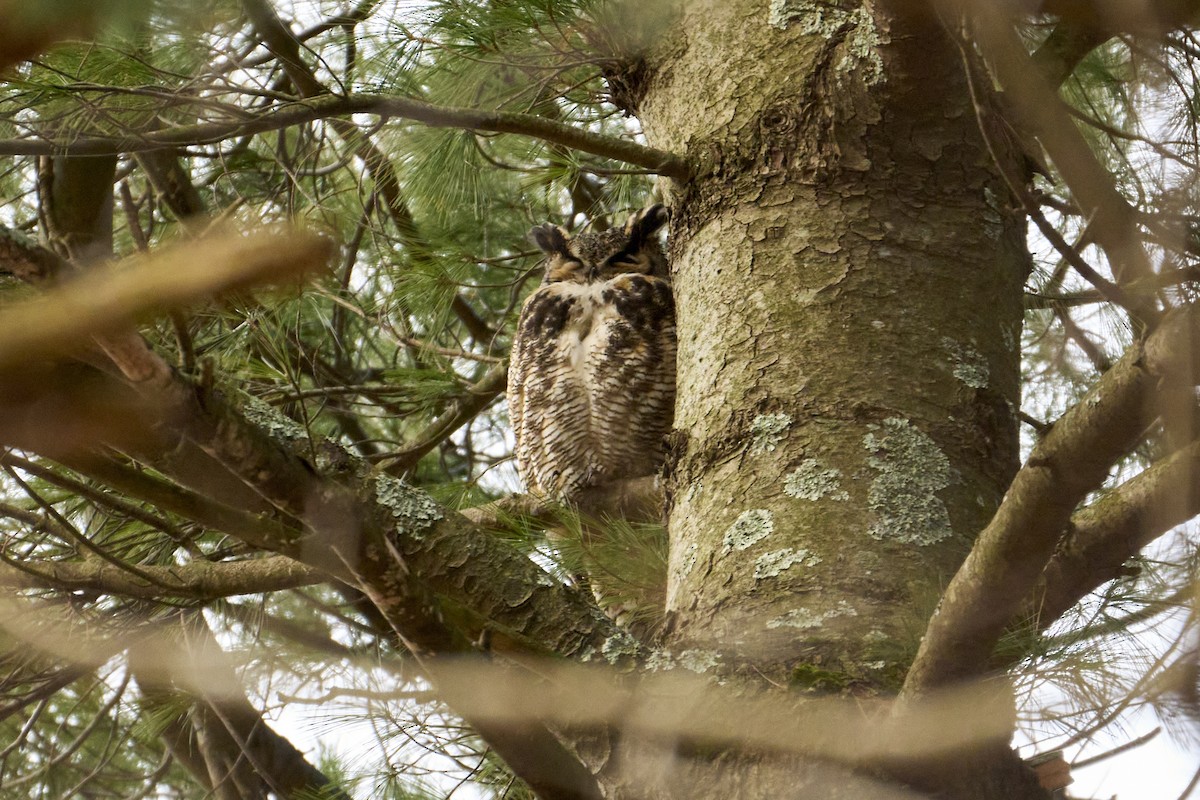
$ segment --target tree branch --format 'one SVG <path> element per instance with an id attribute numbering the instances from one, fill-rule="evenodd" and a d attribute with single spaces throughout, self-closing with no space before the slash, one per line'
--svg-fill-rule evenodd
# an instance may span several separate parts
<path id="1" fill-rule="evenodd" d="M 87 38 L 100 24 L 112 18 L 113 12 L 132 4 L 118 0 L 71 0 L 49 12 L 43 6 L 12 2 L 0 3 L 0 17 L 3 21 L 0 25 L 0 69 L 32 57 L 55 42 L 68 38 Z"/>
<path id="2" fill-rule="evenodd" d="M 1086 55 L 1108 39 L 1110 35 L 1091 27 L 1063 22 L 1059 22 L 1032 55 L 1033 62 L 1052 86 L 1060 86 L 1071 74 Z"/>
<path id="3" fill-rule="evenodd" d="M 281 555 L 258 559 L 217 563 L 199 560 L 184 565 L 172 566 L 137 565 L 138 572 L 147 574 L 154 582 L 139 578 L 138 574 L 95 559 L 83 561 L 24 563 L 19 567 L 0 563 L 0 585 L 11 588 L 54 588 L 70 590 L 87 590 L 108 594 L 145 599 L 178 598 L 209 600 L 233 596 L 291 589 L 324 581 L 328 578 L 319 571 Z"/>
<path id="4" fill-rule="evenodd" d="M 160 398 L 156 410 L 141 410 L 136 417 L 158 435 L 132 432 L 122 441 L 107 440 L 184 484 L 212 488 L 213 461 L 196 459 L 199 450 L 215 459 L 276 510 L 303 521 L 301 530 L 281 525 L 242 528 L 237 534 L 250 544 L 288 556 L 364 590 L 402 642 L 415 653 L 434 680 L 444 658 L 473 652 L 484 630 L 494 651 L 519 659 L 530 653 L 582 658 L 603 652 L 614 658 L 637 657 L 639 646 L 611 623 L 586 595 L 551 579 L 523 554 L 436 504 L 427 495 L 392 478 L 372 473 L 345 451 L 325 452 L 305 440 L 293 443 L 305 455 L 318 451 L 318 467 L 331 474 L 322 478 L 311 463 L 290 452 L 245 419 L 219 394 L 193 386 L 177 375 L 177 385 Z M 598 798 L 593 777 L 549 732 L 537 725 L 502 725 L 472 718 L 470 706 L 448 692 L 444 698 L 547 798 Z M 54 404 L 32 397 L 22 413 L 30 420 L 26 430 L 29 440 L 63 422 Z M 127 396 L 115 384 L 107 396 Z M 25 441 L 22 446 L 36 450 L 37 441 Z M 122 487 L 138 493 L 136 481 Z"/>
<path id="5" fill-rule="evenodd" d="M 1122 576 L 1124 564 L 1144 547 L 1172 528 L 1200 514 L 1200 490 L 1196 479 L 1200 472 L 1200 443 L 1193 444 L 1156 463 L 1072 516 L 1066 535 L 1043 572 L 1041 583 L 1023 613 L 1037 620 L 1039 629 L 1045 629 L 1086 595 L 1108 581 Z"/>
<path id="6" fill-rule="evenodd" d="M 0 371 L 51 355 L 64 353 L 88 335 L 119 331 L 123 324 L 153 313 L 183 306 L 214 294 L 291 277 L 327 264 L 333 242 L 312 234 L 293 230 L 284 232 L 263 232 L 249 238 L 237 235 L 167 249 L 151 257 L 130 259 L 127 267 L 119 270 L 93 269 L 43 295 L 8 308 L 0 316 Z"/>
<path id="7" fill-rule="evenodd" d="M 242 415 L 223 395 L 172 374 L 169 387 L 139 387 L 143 400 L 113 378 L 76 365 L 68 369 L 39 371 L 36 379 L 4 382 L 0 398 L 11 411 L 0 419 L 21 420 L 20 426 L 0 425 L 0 435 L 24 448 L 43 453 L 48 442 L 59 461 L 142 499 L 227 532 L 259 547 L 288 555 L 350 583 L 373 584 L 402 617 L 410 617 L 415 629 L 400 628 L 403 635 L 419 642 L 417 630 L 442 616 L 423 584 L 473 610 L 468 641 L 487 627 L 507 629 L 506 636 L 539 652 L 570 656 L 603 646 L 606 639 L 619 633 L 584 596 L 559 585 L 546 586 L 545 576 L 527 558 L 439 507 L 422 493 L 394 480 L 372 475 L 365 464 L 339 448 L 296 439 L 291 453 Z M 105 308 L 103 322 L 153 307 L 159 289 L 180 300 L 213 287 L 164 266 L 161 256 L 116 274 L 130 290 L 108 290 L 120 309 Z M 236 241 L 221 243 L 214 255 L 207 246 L 189 245 L 199 271 L 244 283 L 243 276 L 228 277 L 216 262 L 254 258 L 268 272 L 276 260 L 295 261 L 277 237 L 267 237 L 242 250 Z M 181 489 L 80 449 L 99 439 L 126 450 L 193 490 Z M 492 578 L 502 573 L 538 588 L 517 605 Z M 59 320 L 50 329 L 65 342 L 100 323 Z M 402 614 L 396 574 L 411 576 L 404 582 L 422 601 Z M 35 300 L 39 307 L 55 307 L 61 291 L 79 295 L 82 280 Z M 140 284 L 137 277 L 146 269 L 171 275 L 171 286 Z M 0 343 L 0 363 L 25 359 L 8 340 Z M 0 317 L 0 326 L 32 340 L 36 319 L 22 330 Z M 287 420 L 263 417 L 263 409 L 254 410 L 262 424 L 282 431 Z M 213 479 L 218 465 L 239 478 L 235 483 Z M 315 458 L 337 477 L 322 479 L 309 461 Z M 440 651 L 448 642 L 429 629 L 431 651 Z M 395 557 L 414 560 L 414 569 L 396 566 Z M 89 435 L 71 425 L 82 417 Z M 53 444 L 65 438 L 73 447 Z M 255 513 L 240 511 L 250 503 Z"/>
<path id="8" fill-rule="evenodd" d="M 164 733 L 168 736 L 168 745 L 201 782 L 211 787 L 232 779 L 247 797 L 267 796 L 268 790 L 281 797 L 318 796 L 332 800 L 351 799 L 325 775 L 311 764 L 292 743 L 272 729 L 246 698 L 239 678 L 202 618 L 191 613 L 184 618 L 182 635 L 171 636 L 187 655 L 205 664 L 207 684 L 203 687 L 181 685 L 165 669 L 154 647 L 142 641 L 130 649 L 130 668 L 148 704 L 163 714 L 170 714 Z"/>
<path id="9" fill-rule="evenodd" d="M 1181 380 L 1196 374 L 1191 345 L 1200 335 L 1200 313 L 1190 306 L 1165 318 L 1161 327 L 1144 343 L 1134 344 L 1110 371 L 1103 375 L 1086 397 L 1063 415 L 1043 437 L 1013 481 L 993 519 L 984 530 L 942 597 L 904 684 L 903 694 L 911 696 L 984 673 L 995 643 L 1033 589 L 1074 509 L 1087 493 L 1100 485 L 1115 461 L 1131 449 L 1158 414 L 1154 402 L 1162 378 Z"/>
<path id="10" fill-rule="evenodd" d="M 184 484 L 212 488 L 213 461 L 196 459 L 199 451 L 215 459 L 276 510 L 304 521 L 300 530 L 280 525 L 242 528 L 238 534 L 251 544 L 283 554 L 363 589 L 398 636 L 419 658 L 434 681 L 443 658 L 472 652 L 485 629 L 493 649 L 520 659 L 523 652 L 583 658 L 603 651 L 615 658 L 638 655 L 638 644 L 614 626 L 586 596 L 549 578 L 523 554 L 437 505 L 429 497 L 395 479 L 372 473 L 341 450 L 318 459 L 332 477 L 320 477 L 310 463 L 294 455 L 249 423 L 223 397 L 176 378 L 176 385 L 157 399 L 157 410 L 140 410 L 135 417 L 158 435 L 133 431 L 117 442 L 108 430 L 105 439 Z M 448 692 L 444 698 L 547 798 L 598 798 L 593 778 L 550 732 L 537 725 L 500 725 L 473 719 L 470 706 Z M 21 413 L 28 421 L 24 446 L 36 449 L 38 434 L 64 424 L 54 403 L 30 395 Z M 306 455 L 320 450 L 304 440 L 295 447 Z M 115 383 L 105 397 L 127 397 Z M 42 390 L 40 381 L 26 391 Z"/>
<path id="11" fill-rule="evenodd" d="M 661 481 L 657 476 L 646 476 L 622 481 L 616 481 L 585 489 L 573 500 L 581 515 L 597 519 L 607 517 L 633 522 L 659 522 L 665 498 Z M 480 528 L 503 529 L 512 518 L 524 518 L 548 524 L 555 522 L 562 511 L 559 506 L 532 495 L 513 495 L 482 506 L 464 509 L 460 512 Z"/>
<path id="12" fill-rule="evenodd" d="M 1109 174 L 1096 159 L 1056 92 L 1025 51 L 1004 14 L 990 3 L 952 0 L 954 5 L 966 5 L 965 12 L 971 20 L 976 43 L 991 66 L 1019 119 L 1035 133 L 1058 170 L 1082 211 L 1088 217 L 1097 242 L 1106 252 L 1118 284 L 1127 290 L 1129 282 L 1150 277 L 1153 271 L 1137 228 L 1138 215 L 1113 185 Z M 1152 301 L 1137 297 L 1139 316 L 1149 320 L 1155 316 Z"/>
<path id="13" fill-rule="evenodd" d="M 426 429 L 417 441 L 409 444 L 403 451 L 380 462 L 380 467 L 390 475 L 401 475 L 407 473 L 421 458 L 492 403 L 505 389 L 507 378 L 506 365 L 498 365 L 487 372 L 482 379 L 470 387 L 467 394 L 457 401 Z"/>
<path id="14" fill-rule="evenodd" d="M 1042 12 L 1060 16 L 1066 23 L 1074 27 L 1106 32 L 1110 35 L 1121 33 L 1130 33 L 1141 36 L 1160 36 L 1174 29 L 1194 23 L 1200 18 L 1200 10 L 1192 0 L 1150 0 L 1133 4 L 1109 0 L 1043 0 Z"/>
<path id="15" fill-rule="evenodd" d="M 434 127 L 522 135 L 638 166 L 659 174 L 683 181 L 689 177 L 690 167 L 683 157 L 623 139 L 598 134 L 532 114 L 440 106 L 409 98 L 365 95 L 325 95 L 280 106 L 247 119 L 244 115 L 224 121 L 155 129 L 114 136 L 82 136 L 69 139 L 18 139 L 0 140 L 0 155 L 103 155 L 142 152 L 165 148 L 217 143 L 228 139 L 287 128 L 319 120 L 361 115 L 404 119 Z"/>

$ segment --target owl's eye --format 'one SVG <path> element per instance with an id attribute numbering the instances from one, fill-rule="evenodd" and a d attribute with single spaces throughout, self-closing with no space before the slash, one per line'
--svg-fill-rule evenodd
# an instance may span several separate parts
<path id="1" fill-rule="evenodd" d="M 578 271 L 585 268 L 585 264 L 580 259 L 573 256 L 563 256 L 561 257 L 552 259 L 548 261 L 549 267 L 555 271 L 568 272 Z"/>
<path id="2" fill-rule="evenodd" d="M 562 281 L 578 281 L 587 279 L 590 270 L 580 259 L 572 257 L 552 258 L 547 262 L 544 283 L 550 283 Z"/>
<path id="3" fill-rule="evenodd" d="M 632 269 L 639 267 L 639 261 L 631 255 L 618 255 L 611 258 L 606 261 L 606 266 L 622 269 Z"/>

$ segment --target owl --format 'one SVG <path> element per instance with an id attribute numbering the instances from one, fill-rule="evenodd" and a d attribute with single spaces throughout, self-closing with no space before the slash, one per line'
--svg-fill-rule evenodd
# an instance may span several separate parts
<path id="1" fill-rule="evenodd" d="M 673 298 L 666 261 L 655 234 L 669 218 L 664 206 L 654 205 L 632 215 L 623 227 L 571 237 L 563 228 L 548 224 L 533 228 L 529 237 L 546 254 L 544 283 L 524 302 L 512 350 L 506 395 L 516 438 L 515 460 L 528 492 L 557 500 L 569 500 L 583 489 L 614 480 L 654 474 L 662 463 L 664 438 L 672 424 L 675 391 L 676 335 Z"/>

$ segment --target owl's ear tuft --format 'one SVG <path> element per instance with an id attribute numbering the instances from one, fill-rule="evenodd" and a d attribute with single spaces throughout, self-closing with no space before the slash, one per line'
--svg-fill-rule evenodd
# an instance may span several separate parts
<path id="1" fill-rule="evenodd" d="M 661 204 L 654 204 L 630 216 L 626 224 L 626 230 L 632 242 L 641 243 L 653 236 L 669 219 L 670 215 L 668 210 Z"/>
<path id="2" fill-rule="evenodd" d="M 528 239 L 546 254 L 568 254 L 566 231 L 561 227 L 548 223 L 530 229 Z"/>

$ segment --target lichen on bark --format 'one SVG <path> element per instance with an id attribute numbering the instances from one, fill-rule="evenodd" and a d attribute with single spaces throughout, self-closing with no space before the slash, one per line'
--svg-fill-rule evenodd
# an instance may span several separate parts
<path id="1" fill-rule="evenodd" d="M 803 461 L 784 478 L 784 490 L 787 495 L 797 499 L 818 501 L 826 497 L 834 500 L 843 501 L 850 499 L 848 493 L 841 488 L 842 472 L 835 468 L 826 468 L 819 460 L 809 458 Z"/>
<path id="2" fill-rule="evenodd" d="M 375 500 L 383 507 L 387 509 L 400 527 L 410 536 L 418 536 L 444 518 L 444 513 L 429 495 L 408 485 L 401 480 L 381 473 L 374 478 Z"/>
<path id="3" fill-rule="evenodd" d="M 955 473 L 947 458 L 932 439 L 903 419 L 890 418 L 883 421 L 880 430 L 868 432 L 864 438 L 864 446 L 869 453 L 867 464 L 878 473 L 869 486 L 868 506 L 875 516 L 867 531 L 875 539 L 890 539 L 908 544 L 925 545 L 935 544 L 951 537 L 953 533 L 947 508 L 938 494 L 955 479 Z"/>

